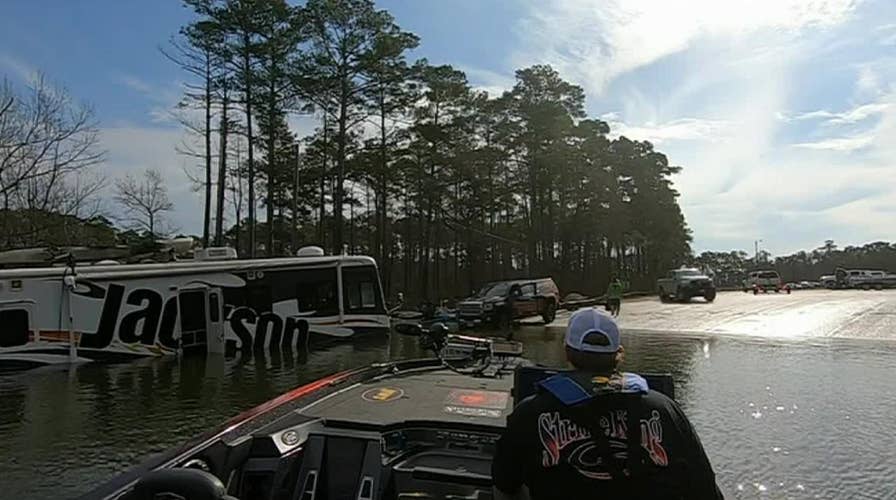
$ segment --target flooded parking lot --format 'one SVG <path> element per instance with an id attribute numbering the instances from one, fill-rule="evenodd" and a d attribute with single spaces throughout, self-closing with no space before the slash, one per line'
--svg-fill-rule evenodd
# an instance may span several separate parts
<path id="1" fill-rule="evenodd" d="M 891 389 L 896 357 L 896 292 L 797 291 L 791 295 L 724 293 L 712 304 L 664 304 L 648 299 L 625 302 L 620 322 L 624 328 L 628 371 L 673 373 L 679 399 L 700 434 L 727 498 L 889 498 L 896 475 L 896 393 Z M 146 456 L 165 449 L 287 389 L 335 371 L 389 359 L 421 356 L 415 339 L 395 336 L 351 345 L 337 345 L 303 354 L 274 357 L 158 359 L 120 365 L 85 365 L 69 369 L 43 370 L 0 376 L 0 490 L 3 498 L 55 498 L 77 496 L 98 482 L 133 465 Z M 563 363 L 562 335 L 565 315 L 550 325 L 522 325 L 515 333 L 531 359 L 547 364 Z"/>

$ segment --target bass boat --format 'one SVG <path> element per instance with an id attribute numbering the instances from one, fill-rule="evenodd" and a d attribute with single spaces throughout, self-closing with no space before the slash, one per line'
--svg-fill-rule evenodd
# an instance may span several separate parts
<path id="1" fill-rule="evenodd" d="M 534 392 L 536 382 L 561 371 L 536 365 L 523 357 L 522 343 L 450 334 L 445 326 L 437 324 L 424 331 L 419 325 L 397 325 L 398 333 L 418 336 L 423 347 L 436 353 L 432 359 L 394 361 L 334 374 L 295 389 L 234 418 L 216 430 L 152 458 L 93 490 L 81 498 L 135 500 L 343 500 L 377 500 L 443 498 L 486 500 L 492 498 L 491 462 L 496 442 L 515 403 Z M 644 376 L 651 387 L 674 397 L 671 377 L 666 375 Z"/>

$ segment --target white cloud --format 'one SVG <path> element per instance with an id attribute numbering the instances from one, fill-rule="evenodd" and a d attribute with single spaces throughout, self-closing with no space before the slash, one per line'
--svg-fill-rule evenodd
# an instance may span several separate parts
<path id="1" fill-rule="evenodd" d="M 827 27 L 837 25 L 849 17 L 860 0 L 736 0 L 725 2 L 714 0 L 693 0 L 686 2 L 673 2 L 666 0 L 553 0 L 549 2 L 530 0 L 529 15 L 517 26 L 525 48 L 515 56 L 516 63 L 523 64 L 544 62 L 554 65 L 564 76 L 593 90 L 602 90 L 615 77 L 686 49 L 702 36 L 739 36 L 767 30 L 783 33 L 795 33 L 807 27 Z M 753 45 L 760 45 L 756 36 Z"/>
<path id="2" fill-rule="evenodd" d="M 682 118 L 661 123 L 647 122 L 641 125 L 633 125 L 627 124 L 620 120 L 618 113 L 608 113 L 601 116 L 602 120 L 606 121 L 610 126 L 612 136 L 625 136 L 631 139 L 646 140 L 658 145 L 672 141 L 683 141 L 704 140 L 713 142 L 722 140 L 731 133 L 732 124 L 728 121 L 697 118 Z"/>
<path id="3" fill-rule="evenodd" d="M 879 42 L 881 45 L 888 46 L 896 45 L 896 23 L 890 23 L 888 24 L 882 25 L 875 28 L 875 32 L 879 34 L 880 37 Z"/>
<path id="4" fill-rule="evenodd" d="M 18 59 L 8 54 L 0 53 L 0 69 L 4 69 L 4 73 L 8 71 L 9 72 L 23 83 L 31 83 L 35 78 L 38 73 L 37 69 L 29 64 Z"/>
<path id="5" fill-rule="evenodd" d="M 771 252 L 780 254 L 807 248 L 827 238 L 853 243 L 891 239 L 896 218 L 896 160 L 896 147 L 891 138 L 896 135 L 896 106 L 886 106 L 882 111 L 877 124 L 861 134 L 821 139 L 814 142 L 802 142 L 789 149 L 772 144 L 760 148 L 759 159 L 750 167 L 738 167 L 732 171 L 736 179 L 727 190 L 715 193 L 683 186 L 682 202 L 686 213 L 697 229 L 698 249 L 715 249 L 729 247 L 747 248 L 751 238 L 764 238 Z M 896 93 L 882 95 L 879 103 L 896 105 Z M 684 173 L 692 169 L 686 164 Z"/>
<path id="6" fill-rule="evenodd" d="M 857 136 L 849 137 L 831 138 L 813 142 L 795 143 L 795 147 L 820 150 L 828 150 L 848 152 L 868 147 L 873 143 L 874 139 L 873 134 L 866 134 Z"/>
<path id="7" fill-rule="evenodd" d="M 784 113 L 780 113 L 776 116 L 785 121 L 797 121 L 821 119 L 827 123 L 833 125 L 840 125 L 856 123 L 872 117 L 879 116 L 892 107 L 892 103 L 888 102 L 874 102 L 861 105 L 849 110 L 841 112 L 833 112 L 825 110 L 818 110 L 790 115 Z M 856 85 L 863 86 L 861 79 Z"/>
<path id="8" fill-rule="evenodd" d="M 861 121 L 873 116 L 879 115 L 891 107 L 891 103 L 886 102 L 874 103 L 862 105 L 843 113 L 836 115 L 828 123 L 835 124 L 849 124 Z"/>
<path id="9" fill-rule="evenodd" d="M 885 42 L 896 33 L 896 23 L 877 31 L 850 20 L 864 20 L 874 7 L 857 12 L 868 0 L 695 0 L 681 3 L 662 0 L 530 0 L 528 15 L 516 26 L 521 47 L 510 60 L 517 67 L 538 63 L 552 64 L 563 77 L 585 87 L 591 97 L 600 94 L 599 104 L 617 111 L 602 116 L 616 133 L 657 143 L 672 163 L 685 167 L 674 179 L 687 220 L 696 233 L 695 249 L 751 248 L 753 239 L 764 238 L 772 252 L 787 252 L 812 246 L 829 237 L 858 242 L 889 237 L 896 228 L 892 199 L 896 199 L 896 100 L 887 94 L 886 84 L 896 72 L 896 60 L 868 59 L 868 40 Z M 779 112 L 815 104 L 806 113 Z M 854 71 L 854 80 L 842 85 L 847 71 Z"/>
<path id="10" fill-rule="evenodd" d="M 466 66 L 462 66 L 458 68 L 465 73 L 471 86 L 476 90 L 484 91 L 488 93 L 490 97 L 497 97 L 512 89 L 515 83 L 515 76 L 512 74 L 505 74 L 485 69 Z"/>
<path id="11" fill-rule="evenodd" d="M 122 83 L 129 88 L 137 91 L 144 94 L 150 95 L 154 93 L 154 90 L 152 86 L 146 82 L 134 76 L 130 75 L 123 75 L 120 79 L 121 83 Z"/>
<path id="12" fill-rule="evenodd" d="M 857 77 L 856 88 L 857 94 L 862 95 L 878 95 L 881 91 L 881 85 L 880 78 L 876 71 L 868 64 L 864 64 L 859 67 L 859 73 Z"/>
<path id="13" fill-rule="evenodd" d="M 199 123 L 204 116 L 199 108 L 178 108 L 178 103 L 182 100 L 184 87 L 182 82 L 178 81 L 165 85 L 153 84 L 133 75 L 124 74 L 117 76 L 117 81 L 127 88 L 141 95 L 149 104 L 148 115 L 153 123 L 162 126 L 178 125 L 180 120 L 186 119 L 193 123 Z"/>

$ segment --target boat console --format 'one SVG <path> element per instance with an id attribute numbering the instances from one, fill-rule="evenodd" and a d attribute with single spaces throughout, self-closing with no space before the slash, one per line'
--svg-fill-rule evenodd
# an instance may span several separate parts
<path id="1" fill-rule="evenodd" d="M 180 469 L 162 469 L 143 476 L 131 492 L 120 498 L 139 500 L 155 497 L 145 495 L 148 485 L 158 493 L 171 492 L 178 495 L 204 488 L 209 492 L 202 498 L 252 500 L 322 500 L 351 499 L 364 500 L 426 498 L 491 498 L 491 458 L 504 421 L 503 410 L 492 425 L 481 424 L 478 420 L 491 417 L 465 417 L 470 422 L 414 420 L 397 421 L 381 424 L 372 419 L 363 422 L 320 418 L 297 414 L 291 417 L 294 425 L 258 433 L 233 443 L 218 442 L 183 462 Z M 195 474 L 199 487 L 186 479 L 186 474 Z M 170 472 L 192 470 L 172 478 Z"/>

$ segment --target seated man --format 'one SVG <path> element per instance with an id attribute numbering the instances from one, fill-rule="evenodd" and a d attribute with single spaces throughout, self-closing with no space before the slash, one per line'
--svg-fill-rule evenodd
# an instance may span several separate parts
<path id="1" fill-rule="evenodd" d="M 508 418 L 507 427 L 497 446 L 492 468 L 496 499 L 516 498 L 553 499 L 722 499 L 713 471 L 695 431 L 678 405 L 663 394 L 650 390 L 642 376 L 616 371 L 624 355 L 618 327 L 610 316 L 591 308 L 577 311 L 570 318 L 565 337 L 567 358 L 576 370 L 570 374 L 556 375 L 539 383 L 539 392 L 520 402 Z"/>

